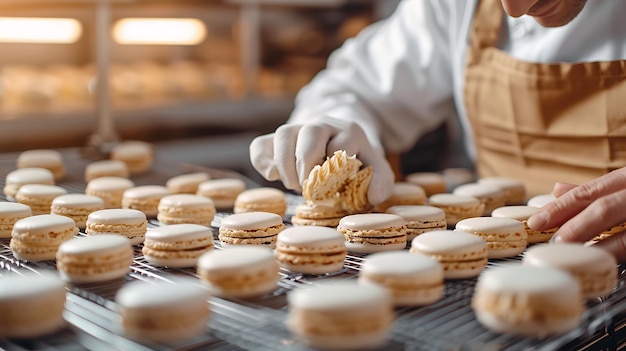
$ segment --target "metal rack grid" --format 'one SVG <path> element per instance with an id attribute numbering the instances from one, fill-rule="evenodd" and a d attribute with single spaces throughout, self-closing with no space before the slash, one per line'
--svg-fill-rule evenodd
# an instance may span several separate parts
<path id="1" fill-rule="evenodd" d="M 305 346 L 293 339 L 285 325 L 287 310 L 286 294 L 293 289 L 322 283 L 327 279 L 356 279 L 366 255 L 348 253 L 343 271 L 325 275 L 304 275 L 282 270 L 278 290 L 264 296 L 246 300 L 211 298 L 212 315 L 206 333 L 183 343 L 167 345 L 145 345 L 125 338 L 120 327 L 118 307 L 114 300 L 117 290 L 131 280 L 167 280 L 176 275 L 197 276 L 194 268 L 173 269 L 153 267 L 143 259 L 140 247 L 135 247 L 135 254 L 130 273 L 122 279 L 107 282 L 75 285 L 68 283 L 65 316 L 68 326 L 55 334 L 33 340 L 12 340 L 0 339 L 0 348 L 11 350 L 112 350 L 203 350 L 207 349 L 224 350 L 308 350 Z M 614 325 L 624 321 L 617 320 L 626 308 L 626 270 L 620 268 L 619 283 L 613 294 L 601 300 L 589 302 L 582 323 L 575 329 L 563 335 L 542 339 L 523 338 L 495 334 L 484 329 L 475 319 L 470 304 L 476 279 L 446 281 L 444 296 L 440 301 L 426 307 L 398 308 L 389 341 L 382 349 L 387 350 L 565 350 L 576 349 L 611 350 L 616 348 L 618 336 Z M 56 269 L 54 261 L 30 262 L 15 260 L 8 246 L 8 240 L 0 243 L 0 280 L 3 274 Z M 80 182 L 67 182 L 59 184 L 72 192 L 84 192 L 84 184 Z M 490 260 L 487 268 L 521 260 L 521 255 L 510 259 Z M 296 204 L 302 201 L 299 197 L 288 195 L 289 203 L 288 213 L 293 213 Z M 218 213 L 212 224 L 215 235 L 220 222 L 228 213 Z M 215 249 L 221 249 L 220 241 L 215 238 Z M 149 227 L 160 225 L 154 220 L 149 220 Z M 5 175 L 0 173 L 2 185 Z M 0 201 L 7 200 L 0 195 Z"/>

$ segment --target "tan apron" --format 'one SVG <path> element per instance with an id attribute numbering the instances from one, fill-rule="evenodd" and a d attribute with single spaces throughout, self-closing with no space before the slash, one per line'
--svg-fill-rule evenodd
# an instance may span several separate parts
<path id="1" fill-rule="evenodd" d="M 484 0 L 479 2 L 470 36 L 464 95 L 467 113 L 473 129 L 477 154 L 476 166 L 479 176 L 502 176 L 520 179 L 526 183 L 529 196 L 551 192 L 555 182 L 583 183 L 615 169 L 626 165 L 626 61 L 540 64 L 520 61 L 495 48 L 504 13 L 500 0 Z"/>

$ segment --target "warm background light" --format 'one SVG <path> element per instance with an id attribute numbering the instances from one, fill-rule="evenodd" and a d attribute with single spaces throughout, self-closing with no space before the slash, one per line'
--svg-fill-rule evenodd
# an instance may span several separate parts
<path id="1" fill-rule="evenodd" d="M 148 19 L 142 18 L 127 18 L 118 21 L 114 26 L 113 30 L 113 34 L 115 41 L 121 44 L 175 45 L 195 45 L 203 41 L 206 36 L 206 29 L 204 25 L 200 20 L 187 18 L 152 18 Z"/>
<path id="2" fill-rule="evenodd" d="M 78 40 L 82 32 L 81 24 L 76 19 L 62 18 L 34 18 L 0 17 L 0 42 L 23 43 L 73 43 Z"/>

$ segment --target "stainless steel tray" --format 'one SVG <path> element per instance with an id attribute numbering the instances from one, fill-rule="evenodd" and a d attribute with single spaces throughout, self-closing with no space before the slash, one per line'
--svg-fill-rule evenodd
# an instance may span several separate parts
<path id="1" fill-rule="evenodd" d="M 180 344 L 145 345 L 125 338 L 119 326 L 118 307 L 114 301 L 115 294 L 120 287 L 133 280 L 168 280 L 175 275 L 197 276 L 194 268 L 180 269 L 156 268 L 147 263 L 143 258 L 140 247 L 136 247 L 131 272 L 122 279 L 102 283 L 67 285 L 68 294 L 64 316 L 68 326 L 55 334 L 33 340 L 0 339 L 0 347 L 9 350 L 206 350 L 308 350 L 291 336 L 285 325 L 287 310 L 286 296 L 289 291 L 300 286 L 313 285 L 331 277 L 337 279 L 356 279 L 366 255 L 349 253 L 342 271 L 328 275 L 302 275 L 282 270 L 278 290 L 265 296 L 246 300 L 211 298 L 212 316 L 204 334 Z M 626 271 L 620 267 L 619 283 L 614 293 L 603 299 L 589 302 L 581 325 L 567 334 L 545 339 L 534 339 L 495 334 L 484 329 L 475 319 L 470 303 L 476 279 L 446 281 L 444 298 L 434 304 L 425 307 L 396 309 L 396 318 L 389 341 L 382 349 L 387 350 L 609 350 L 617 349 L 625 332 L 619 328 L 625 323 L 623 313 L 626 309 Z M 0 241 L 0 289 L 2 285 L 2 276 L 11 272 L 19 274 L 28 271 L 38 272 L 56 269 L 54 260 L 35 263 L 15 260 L 6 241 Z M 168 177 L 196 168 L 188 166 L 182 167 L 162 167 L 170 172 L 153 175 L 137 182 L 145 184 L 163 184 Z M 83 192 L 85 184 L 79 180 L 71 178 L 59 184 L 72 192 Z M 0 160 L 0 185 L 4 185 L 5 174 L 14 168 L 14 161 Z M 295 207 L 303 199 L 287 193 L 289 202 L 287 222 Z M 510 259 L 490 260 L 487 268 L 522 259 L 521 255 Z M 219 212 L 212 224 L 216 236 L 221 219 L 230 214 Z M 225 170 L 212 175 L 233 174 Z M 221 249 L 220 243 L 215 236 L 216 249 Z M 157 221 L 151 220 L 149 226 L 158 226 Z M 7 201 L 1 194 L 0 201 Z"/>

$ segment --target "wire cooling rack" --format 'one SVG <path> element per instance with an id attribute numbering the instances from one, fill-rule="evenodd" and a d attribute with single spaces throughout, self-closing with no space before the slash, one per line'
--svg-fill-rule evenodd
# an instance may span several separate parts
<path id="1" fill-rule="evenodd" d="M 169 280 L 176 275 L 198 277 L 194 268 L 158 268 L 151 265 L 144 259 L 140 247 L 136 246 L 130 273 L 121 279 L 106 282 L 85 284 L 67 284 L 67 298 L 64 316 L 67 326 L 54 334 L 35 339 L 0 339 L 0 348 L 11 350 L 128 350 L 285 350 L 303 351 L 309 350 L 292 337 L 285 324 L 287 313 L 287 293 L 298 287 L 323 283 L 327 279 L 355 279 L 368 256 L 349 252 L 342 271 L 324 275 L 304 275 L 282 270 L 278 289 L 267 295 L 251 299 L 224 299 L 213 297 L 210 301 L 212 314 L 204 334 L 178 344 L 141 344 L 124 337 L 120 324 L 119 308 L 114 300 L 116 292 L 129 281 L 142 280 L 146 281 Z M 626 334 L 622 328 L 626 322 L 626 271 L 620 267 L 618 286 L 610 296 L 589 302 L 581 324 L 575 329 L 563 335 L 542 339 L 522 338 L 492 333 L 481 326 L 475 318 L 470 303 L 476 279 L 446 281 L 443 299 L 429 306 L 397 309 L 389 340 L 380 350 L 456 350 L 460 351 L 531 350 L 617 350 Z M 0 241 L 0 288 L 3 275 L 56 270 L 55 261 L 33 262 L 15 260 L 8 246 L 8 240 Z M 83 181 L 70 179 L 59 184 L 70 192 L 83 193 L 85 185 Z M 216 234 L 220 221 L 231 213 L 218 212 L 212 224 L 216 250 L 222 249 Z M 14 163 L 0 160 L 0 185 L 4 186 L 4 178 Z M 289 206 L 286 222 L 302 198 L 287 193 Z M 521 255 L 513 258 L 489 261 L 487 269 L 505 263 L 520 261 Z M 160 174 L 160 178 L 143 179 L 144 184 L 163 184 L 171 174 Z M 150 220 L 149 227 L 159 226 L 158 222 Z M 8 201 L 1 194 L 0 201 Z"/>

